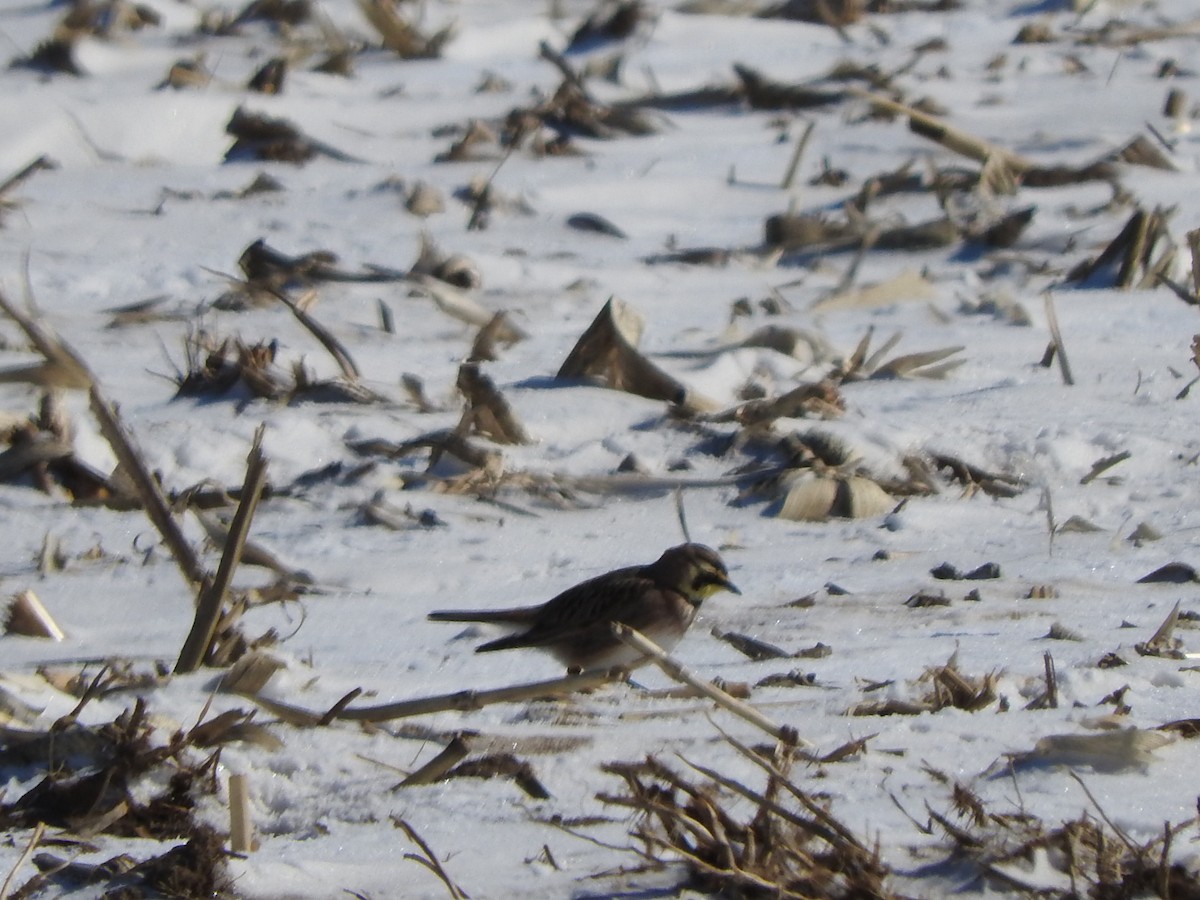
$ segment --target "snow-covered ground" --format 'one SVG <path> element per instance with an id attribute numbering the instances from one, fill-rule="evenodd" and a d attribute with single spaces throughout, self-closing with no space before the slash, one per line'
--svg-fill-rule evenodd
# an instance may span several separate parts
<path id="1" fill-rule="evenodd" d="M 866 251 L 848 283 L 854 248 L 782 256 L 762 245 L 765 219 L 792 209 L 838 220 L 867 179 L 910 163 L 927 187 L 872 200 L 866 218 L 883 228 L 942 217 L 930 180 L 935 170 L 980 168 L 853 96 L 816 109 L 753 109 L 739 102 L 645 110 L 652 134 L 570 138 L 576 153 L 545 155 L 484 142 L 467 161 L 438 162 L 473 120 L 499 130 L 510 111 L 544 102 L 564 79 L 538 45 L 563 52 L 590 4 L 462 1 L 400 6 L 426 35 L 453 24 L 439 58 L 405 60 L 388 50 L 350 0 L 314 2 L 310 20 L 282 31 L 259 19 L 213 34 L 216 5 L 147 0 L 159 23 L 79 39 L 71 50 L 79 76 L 16 65 L 0 74 L 0 178 L 45 155 L 55 162 L 6 193 L 0 237 L 0 288 L 20 307 L 28 287 L 42 320 L 86 360 L 170 493 L 201 485 L 237 488 L 260 424 L 273 488 L 254 518 L 250 539 L 314 579 L 297 600 L 253 607 L 241 623 L 248 638 L 277 630 L 280 670 L 263 694 L 320 713 L 357 687 L 357 706 L 535 681 L 562 674 L 554 659 L 534 651 L 473 655 L 492 630 L 427 622 L 431 609 L 536 603 L 591 575 L 651 559 L 683 538 L 671 484 L 679 482 L 691 538 L 719 549 L 743 595 L 716 594 L 674 655 L 698 676 L 751 685 L 749 702 L 824 753 L 869 735 L 864 752 L 793 773 L 894 868 L 896 891 L 934 897 L 972 886 L 968 869 L 932 866 L 950 853 L 944 832 L 917 828 L 952 802 L 936 771 L 971 787 L 996 813 L 1020 809 L 1052 826 L 1097 810 L 1139 843 L 1196 813 L 1195 746 L 1157 726 L 1197 716 L 1196 583 L 1137 583 L 1166 562 L 1195 562 L 1200 434 L 1189 383 L 1198 312 L 1165 286 L 1119 290 L 1100 272 L 1083 287 L 1064 280 L 1074 265 L 1097 257 L 1138 207 L 1172 209 L 1166 228 L 1180 249 L 1168 276 L 1191 289 L 1187 232 L 1200 226 L 1200 147 L 1185 98 L 1181 118 L 1162 115 L 1169 89 L 1199 96 L 1200 46 L 1189 0 L 1141 4 L 965 1 L 961 10 L 872 13 L 844 27 L 649 6 L 635 33 L 563 55 L 577 73 L 619 57 L 615 77 L 584 77 L 598 104 L 735 83 L 738 63 L 780 83 L 863 90 L 865 82 L 822 80 L 840 63 L 877 67 L 909 103 L 926 97 L 953 126 L 1043 166 L 1084 166 L 1155 130 L 1170 143 L 1175 171 L 1118 163 L 1123 204 L 1106 182 L 948 194 L 955 215 L 1037 208 L 1030 226 L 1004 249 L 958 240 L 938 249 Z M 713 705 L 612 684 L 588 695 L 421 716 L 371 727 L 270 725 L 281 747 L 232 742 L 219 755 L 219 793 L 200 797 L 200 818 L 226 830 L 226 776 L 246 774 L 260 848 L 229 863 L 238 897 L 441 896 L 446 891 L 393 820 L 409 822 L 471 897 L 645 896 L 682 878 L 682 869 L 635 874 L 628 812 L 595 799 L 621 787 L 601 764 L 678 755 L 753 783 L 757 774 L 722 738 L 718 727 L 751 744 L 764 736 Z M 194 596 L 143 512 L 79 506 L 19 479 L 0 487 L 3 591 L 33 589 L 67 634 L 62 642 L 0 635 L 0 689 L 44 712 L 27 726 L 45 729 L 78 701 L 34 676 L 39 667 L 96 674 L 104 661 L 127 660 L 138 673 L 172 668 L 193 620 Z M 365 404 L 174 396 L 189 334 L 276 344 L 276 365 L 333 380 L 338 364 L 280 303 L 222 309 L 243 251 L 258 239 L 288 256 L 330 250 L 343 272 L 410 269 L 426 236 L 443 254 L 466 257 L 480 279 L 465 295 L 526 333 L 482 365 L 530 436 L 530 444 L 493 446 L 504 475 L 468 486 L 443 459 L 428 479 L 429 449 L 364 456 L 361 442 L 400 444 L 460 423 L 457 375 L 477 332 L 409 281 L 320 281 L 309 313 L 343 344 L 379 401 Z M 730 421 L 681 420 L 665 402 L 553 376 L 612 295 L 644 317 L 643 353 L 718 410 L 734 407 L 750 385 L 770 398 L 830 373 L 873 328 L 872 348 L 902 332 L 890 355 L 963 347 L 946 377 L 846 380 L 840 417 L 775 420 L 773 437 L 818 431 L 842 442 L 886 488 L 938 453 L 1019 481 L 1011 497 L 995 497 L 936 472 L 936 492 L 888 501 L 894 512 L 857 519 L 788 521 L 730 477 L 772 457 Z M 252 701 L 213 691 L 217 672 L 204 670 L 89 702 L 81 721 L 110 722 L 139 695 L 158 722 L 184 725 Z M 237 108 L 283 119 L 344 156 L 305 163 L 227 161 L 227 124 Z M 390 790 L 464 731 L 477 756 L 507 751 L 529 764 L 550 797 L 533 800 L 512 779 L 461 778 Z M 1131 727 L 1176 738 L 1143 757 L 1108 766 L 1046 753 L 1008 771 L 1007 755 L 1029 753 L 1042 737 Z M 964 676 L 995 676 L 997 698 L 980 710 L 849 716 L 862 703 L 919 700 L 951 656 Z M 5 1 L 0 26 L 10 60 L 27 59 L 66 13 L 64 6 Z M 105 472 L 114 464 L 81 392 L 66 393 L 79 457 Z M 794 653 L 825 643 L 828 656 L 751 661 L 712 630 L 752 636 Z M 631 455 L 647 475 L 641 490 L 582 490 L 571 479 L 611 477 Z M 156 843 L 96 835 L 82 861 L 161 853 Z M 738 343 L 767 324 L 809 336 L 793 354 Z M 335 30 L 357 50 L 350 77 L 315 71 Z M 246 82 L 273 55 L 292 62 L 280 94 L 249 91 Z M 483 228 L 470 228 L 469 184 L 489 179 L 497 201 Z M 375 497 L 415 515 L 400 530 L 369 524 L 362 508 Z M 0 389 L 0 407 L 21 417 L 35 413 L 39 393 L 19 382 Z M 1173 657 L 1138 653 L 1179 602 Z M 112 308 L 154 299 L 159 319 L 111 328 Z M 200 58 L 206 75 L 193 87 L 160 87 L 173 63 Z M 404 207 L 418 182 L 440 191 L 444 209 L 421 218 Z M 1075 384 L 1044 360 L 1054 311 Z M 945 562 L 964 572 L 995 562 L 998 579 L 938 581 L 930 571 Z M 4 803 L 20 798 L 42 774 L 17 766 L 5 772 Z M 844 295 L 907 274 L 908 288 L 871 304 Z M 732 251 L 716 266 L 655 258 L 692 247 Z M 3 324 L 5 364 L 35 360 L 18 328 Z M 16 864 L 30 833 L 18 828 L 0 842 L 0 873 Z M 190 513 L 179 522 L 213 570 L 219 557 Z M 1057 707 L 1025 709 L 1045 689 L 1047 653 L 1057 673 Z M 568 226 L 583 213 L 607 218 L 625 238 Z M 793 669 L 813 675 L 809 686 L 754 686 Z M 67 563 L 43 573 L 36 561 L 49 537 Z M 782 179 L 809 122 L 814 126 L 790 187 Z M 1053 41 L 1013 43 L 1029 24 L 1047 24 Z M 674 684 L 650 666 L 636 676 L 652 692 Z M 267 585 L 271 573 L 243 566 L 237 586 Z M 1194 831 L 1174 843 L 1177 860 L 1194 864 Z M 1030 883 L 1064 887 L 1048 866 L 1025 873 Z M 239 195 L 262 172 L 283 189 Z M 420 378 L 428 409 L 402 386 L 406 374 Z M 846 171 L 844 184 L 813 183 L 825 167 Z M 1096 461 L 1127 451 L 1128 458 L 1089 478 Z M 948 606 L 906 602 L 941 592 Z"/>

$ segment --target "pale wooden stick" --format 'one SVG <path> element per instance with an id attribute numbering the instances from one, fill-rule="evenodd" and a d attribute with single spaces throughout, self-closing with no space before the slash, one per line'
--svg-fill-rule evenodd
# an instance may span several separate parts
<path id="1" fill-rule="evenodd" d="M 894 114 L 906 116 L 915 132 L 937 142 L 956 153 L 984 164 L 990 159 L 1000 159 L 1017 175 L 1036 168 L 1033 162 L 1013 152 L 995 145 L 985 140 L 955 128 L 939 118 L 885 96 L 859 88 L 851 88 L 850 93 Z"/>
<path id="2" fill-rule="evenodd" d="M 781 183 L 781 189 L 790 191 L 799 166 L 816 124 L 815 120 L 809 120 L 797 144 Z"/>
<path id="3" fill-rule="evenodd" d="M 338 710 L 333 718 L 346 721 L 379 722 L 451 710 L 472 711 L 490 705 L 572 693 L 592 689 L 611 682 L 623 680 L 626 672 L 619 669 L 597 670 L 545 681 L 481 691 L 470 690 L 424 698 L 374 706 Z M 316 725 L 323 715 L 293 705 L 253 695 L 252 700 L 268 711 L 296 725 Z"/>
<path id="4" fill-rule="evenodd" d="M 802 744 L 808 745 L 791 727 L 778 725 L 766 717 L 755 708 L 691 673 L 656 644 L 637 631 L 623 624 L 614 622 L 612 628 L 615 636 L 624 643 L 645 655 L 666 674 L 677 681 L 689 685 L 727 710 L 756 726 L 781 742 L 791 746 Z"/>
<path id="5" fill-rule="evenodd" d="M 1051 293 L 1047 291 L 1044 295 L 1044 299 L 1048 325 L 1056 352 L 1064 384 L 1071 386 L 1075 383 L 1067 357 Z"/>
<path id="6" fill-rule="evenodd" d="M 254 848 L 253 824 L 249 800 L 248 781 L 246 774 L 230 774 L 228 784 L 230 823 L 230 852 L 243 854 L 251 852 Z"/>
<path id="7" fill-rule="evenodd" d="M 31 836 L 24 850 L 0 887 L 0 900 L 7 900 L 11 893 L 10 889 L 17 873 L 39 844 L 44 833 L 46 825 L 39 821 L 34 828 Z"/>
<path id="8" fill-rule="evenodd" d="M 263 427 L 259 426 L 248 458 L 247 471 L 239 505 L 233 519 L 216 576 L 202 588 L 197 601 L 197 609 L 192 628 L 187 637 L 174 670 L 177 675 L 194 671 L 202 662 L 210 647 L 221 613 L 226 592 L 242 553 L 251 522 L 266 480 L 266 462 L 262 452 Z"/>

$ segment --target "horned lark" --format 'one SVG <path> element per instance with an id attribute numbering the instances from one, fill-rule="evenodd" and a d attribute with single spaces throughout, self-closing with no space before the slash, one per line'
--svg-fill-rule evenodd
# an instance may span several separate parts
<path id="1" fill-rule="evenodd" d="M 717 553 L 702 544 L 688 543 L 669 549 L 654 563 L 615 570 L 580 583 L 540 605 L 496 610 L 452 610 L 431 612 L 429 619 L 440 621 L 495 623 L 523 629 L 517 633 L 478 646 L 477 653 L 533 646 L 547 651 L 574 672 L 616 667 L 632 668 L 646 660 L 635 650 L 620 642 L 612 633 L 611 623 L 618 622 L 637 630 L 667 650 L 677 644 L 691 624 L 703 600 L 722 589 L 741 594 L 729 579 L 726 567 Z"/>

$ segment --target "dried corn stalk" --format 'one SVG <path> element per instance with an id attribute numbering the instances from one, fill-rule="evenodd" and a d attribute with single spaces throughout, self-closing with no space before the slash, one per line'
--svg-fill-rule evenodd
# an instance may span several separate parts
<path id="1" fill-rule="evenodd" d="M 832 517 L 849 518 L 867 518 L 888 513 L 897 502 L 873 480 L 861 475 L 834 475 L 809 471 L 791 479 L 776 512 L 776 517 L 796 521 L 824 521 Z"/>
<path id="2" fill-rule="evenodd" d="M 616 298 L 611 298 L 579 339 L 555 376 L 560 379 L 597 378 L 610 388 L 691 408 L 711 406 L 709 402 L 690 394 L 684 385 L 658 367 L 636 349 L 644 324 L 640 315 L 631 307 Z"/>

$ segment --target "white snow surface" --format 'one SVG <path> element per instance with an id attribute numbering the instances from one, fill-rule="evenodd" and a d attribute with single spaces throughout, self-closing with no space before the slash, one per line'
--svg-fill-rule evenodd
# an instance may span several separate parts
<path id="1" fill-rule="evenodd" d="M 877 475 L 900 475 L 905 455 L 938 452 L 1023 478 L 1023 491 L 1000 500 L 948 480 L 886 517 L 807 523 L 774 518 L 729 485 L 683 491 L 690 537 L 719 549 L 743 595 L 716 594 L 674 655 L 699 676 L 748 683 L 795 668 L 814 674 L 814 686 L 753 688 L 750 702 L 824 752 L 868 735 L 867 751 L 840 762 L 796 768 L 796 778 L 888 860 L 899 891 L 925 897 L 988 892 L 947 859 L 946 838 L 915 827 L 951 801 L 931 769 L 967 784 L 999 812 L 1020 808 L 1052 825 L 1098 811 L 1066 765 L 1004 766 L 1049 734 L 1082 734 L 1114 708 L 1101 700 L 1125 687 L 1123 725 L 1149 729 L 1200 714 L 1194 663 L 1135 653 L 1176 605 L 1200 613 L 1196 584 L 1137 584 L 1164 563 L 1195 561 L 1200 425 L 1188 395 L 1197 312 L 1169 290 L 1067 286 L 1063 273 L 1101 250 L 1129 218 L 1103 183 L 1029 190 L 993 202 L 1038 207 L 1032 225 L 1011 249 L 867 253 L 857 285 L 921 270 L 933 296 L 868 308 L 818 307 L 855 259 L 851 251 L 777 262 L 757 252 L 769 214 L 838 209 L 868 177 L 903 165 L 977 166 L 850 101 L 801 114 L 731 106 L 659 113 L 655 135 L 575 140 L 582 156 L 437 163 L 455 125 L 499 119 L 559 85 L 561 73 L 537 56 L 540 40 L 562 49 L 589 5 L 428 0 L 422 27 L 456 26 L 441 58 L 408 62 L 378 48 L 359 55 L 352 78 L 315 73 L 301 48 L 281 96 L 243 89 L 280 38 L 258 23 L 229 36 L 197 37 L 201 5 L 148 0 L 162 24 L 80 44 L 81 77 L 12 68 L 0 73 L 0 175 L 44 153 L 58 163 L 13 190 L 0 230 L 0 285 L 11 299 L 30 291 L 44 320 L 88 361 L 168 489 L 240 484 L 254 430 L 263 424 L 272 485 L 330 465 L 360 466 L 352 440 L 406 441 L 459 421 L 455 376 L 475 333 L 404 284 L 322 284 L 313 314 L 343 342 L 384 404 L 359 405 L 174 398 L 189 327 L 253 341 L 278 339 L 281 362 L 303 361 L 319 378 L 338 374 L 332 359 L 280 305 L 235 313 L 213 309 L 244 249 L 259 237 L 286 253 L 333 250 L 343 268 L 411 266 L 423 235 L 479 267 L 481 305 L 509 313 L 529 336 L 484 365 L 535 441 L 498 448 L 507 471 L 606 477 L 631 453 L 659 478 L 718 479 L 750 461 L 736 450 L 717 456 L 699 430 L 672 422 L 666 404 L 599 387 L 552 382 L 560 363 L 610 295 L 644 315 L 643 351 L 695 391 L 729 407 L 752 375 L 778 394 L 828 368 L 761 348 L 686 357 L 672 352 L 720 347 L 767 323 L 808 330 L 846 357 L 870 327 L 877 343 L 902 331 L 895 354 L 962 345 L 964 364 L 944 378 L 848 383 L 842 418 L 776 422 L 778 432 L 820 430 L 844 439 Z M 758 775 L 721 737 L 718 727 L 754 744 L 762 733 L 702 700 L 661 699 L 621 684 L 567 700 L 497 705 L 364 727 L 271 725 L 283 749 L 233 744 L 220 754 L 220 794 L 203 799 L 201 816 L 224 830 L 227 774 L 247 774 L 261 847 L 230 864 L 237 895 L 252 898 L 444 896 L 392 817 L 410 822 L 472 898 L 653 896 L 679 882 L 683 871 L 638 872 L 627 813 L 596 798 L 621 786 L 602 763 L 682 756 L 754 783 Z M 314 577 L 315 589 L 295 602 L 252 609 L 243 626 L 251 637 L 276 628 L 287 667 L 267 686 L 269 696 L 322 712 L 356 686 L 363 705 L 532 681 L 562 674 L 555 660 L 534 650 L 474 655 L 492 629 L 427 622 L 431 609 L 532 604 L 610 568 L 649 561 L 682 538 L 671 490 L 577 497 L 562 504 L 510 488 L 495 503 L 433 490 L 422 451 L 262 502 L 251 538 Z M 1071 38 L 1114 17 L 1149 27 L 1194 17 L 1190 0 L 1119 6 L 967 0 L 959 11 L 872 15 L 840 31 L 799 22 L 688 14 L 655 2 L 652 22 L 623 46 L 618 80 L 587 82 L 602 101 L 729 82 L 741 62 L 785 83 L 819 78 L 844 59 L 898 71 L 933 37 L 946 41 L 896 77 L 908 95 L 933 98 L 956 126 L 1048 165 L 1089 163 L 1153 126 L 1172 141 L 1176 172 L 1122 165 L 1121 184 L 1143 207 L 1171 206 L 1175 240 L 1200 225 L 1200 138 L 1160 112 L 1170 86 L 1195 93 L 1200 41 L 1184 36 L 1120 48 Z M 76 703 L 31 676 L 43 665 L 96 672 L 108 658 L 171 667 L 192 622 L 194 598 L 142 512 L 85 508 L 17 482 L 0 486 L 3 590 L 33 589 L 68 634 L 62 643 L 0 635 L 0 684 L 53 721 Z M 1137 767 L 1074 770 L 1112 822 L 1142 842 L 1196 813 L 1195 747 L 1180 738 Z M 552 796 L 534 801 L 510 780 L 460 779 L 390 790 L 463 730 L 495 748 L 542 745 L 523 756 Z M 225 164 L 225 124 L 237 106 L 283 118 L 358 161 Z M 862 701 L 920 696 L 922 673 L 954 657 L 970 676 L 995 672 L 1008 708 L 855 718 L 846 712 Z M 210 669 L 141 692 L 153 716 L 183 725 L 251 701 L 215 693 Z M 59 6 L 5 0 L 0 27 L 13 59 L 30 53 L 63 13 Z M 379 491 L 395 506 L 434 511 L 445 526 L 394 531 L 364 524 L 358 509 Z M 527 203 L 532 216 L 498 210 L 480 231 L 454 191 L 494 174 L 494 190 Z M 826 643 L 826 658 L 750 661 L 710 631 L 747 633 L 793 652 Z M 104 471 L 113 461 L 80 396 L 69 396 L 80 455 Z M 180 319 L 107 329 L 110 308 L 158 296 Z M 171 63 L 202 51 L 213 78 L 201 89 L 155 90 Z M 447 209 L 423 220 L 406 212 L 389 179 L 439 187 Z M 940 214 L 929 192 L 878 199 L 871 216 L 922 221 Z M 669 246 L 740 249 L 724 267 L 645 262 Z M 1076 383 L 1040 363 L 1049 340 L 1044 293 L 1050 291 Z M 358 40 L 377 40 L 352 1 L 321 0 L 317 14 Z M 159 852 L 154 844 L 99 836 L 86 860 Z M 965 570 L 996 562 L 998 580 L 939 583 L 929 572 L 943 561 Z M 601 214 L 626 231 L 626 240 L 566 228 L 574 212 Z M 83 722 L 109 722 L 135 698 L 118 693 L 85 706 Z M 64 570 L 40 575 L 34 560 L 48 534 L 69 554 Z M 1043 687 L 1047 652 L 1057 668 L 1058 708 L 1024 710 Z M 21 416 L 37 407 L 33 389 L 3 384 L 0 403 Z M 1040 20 L 1064 37 L 1050 44 L 1013 44 L 1018 28 Z M 792 188 L 780 183 L 806 122 L 817 123 Z M 989 298 L 1022 306 L 1028 325 L 970 311 Z M 442 411 L 420 413 L 400 386 L 414 372 Z M 6 322 L 0 363 L 31 359 L 18 329 Z M 0 845 L 0 873 L 15 865 L 29 833 L 13 832 Z M 226 200 L 263 171 L 285 190 Z M 825 161 L 850 173 L 844 187 L 809 185 Z M 1049 518 L 1082 517 L 1099 529 L 1049 535 Z M 33 786 L 32 773 L 4 772 L 6 803 Z M 1130 458 L 1084 485 L 1094 461 L 1125 450 Z M 183 526 L 214 569 L 218 558 L 191 517 Z M 906 607 L 914 593 L 942 590 L 949 606 Z M 645 689 L 672 683 L 650 666 L 635 673 Z M 576 836 L 550 823 L 605 816 Z M 1177 631 L 1186 652 L 1200 647 L 1187 615 Z M 476 92 L 488 72 L 508 80 L 507 91 Z M 1062 888 L 1048 865 L 1021 877 Z M 1126 538 L 1142 522 L 1162 537 L 1137 544 Z M 379 301 L 395 313 L 395 333 L 379 328 Z M 1077 642 L 1046 638 L 1055 623 L 1079 635 Z M 241 569 L 238 584 L 265 583 L 263 570 Z M 733 318 L 737 299 L 749 298 L 752 316 Z M 783 311 L 770 316 L 758 301 L 775 296 Z M 1182 74 L 1157 77 L 1168 58 Z M 1127 666 L 1097 667 L 1112 652 Z"/>

